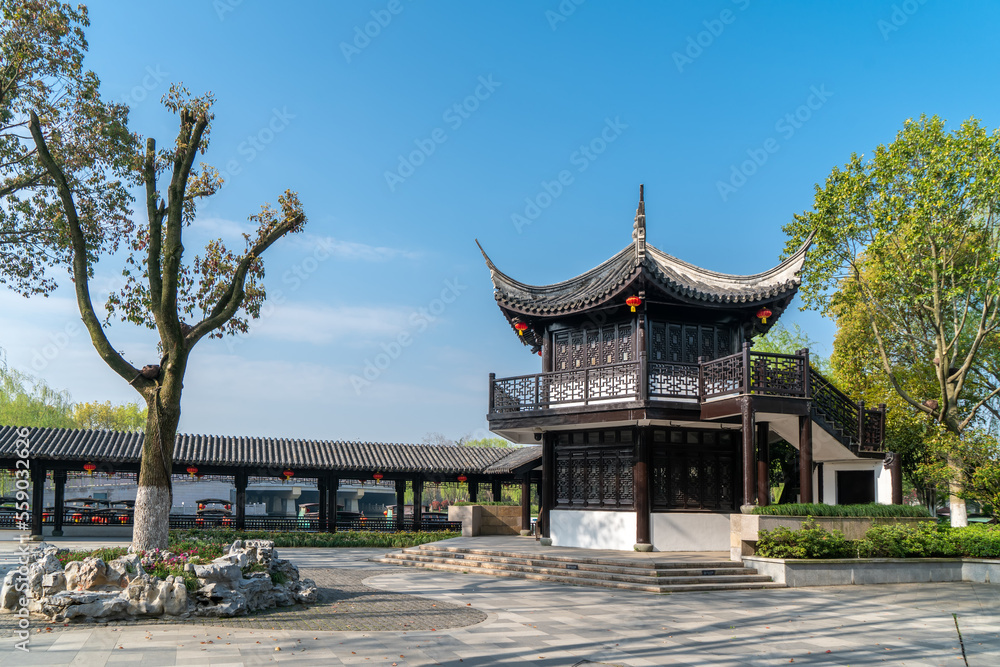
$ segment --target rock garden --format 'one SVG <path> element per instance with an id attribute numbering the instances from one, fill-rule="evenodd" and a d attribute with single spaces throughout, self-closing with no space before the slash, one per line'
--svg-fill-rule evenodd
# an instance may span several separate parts
<path id="1" fill-rule="evenodd" d="M 172 616 L 184 618 L 194 616 L 230 617 L 270 608 L 317 601 L 317 588 L 313 581 L 300 578 L 298 569 L 290 561 L 279 558 L 271 540 L 238 540 L 222 548 L 214 546 L 130 554 L 124 549 L 107 549 L 78 559 L 79 555 L 41 543 L 22 555 L 19 567 L 7 573 L 0 591 L 0 607 L 7 612 L 26 607 L 29 612 L 39 614 L 52 621 L 85 620 L 109 620 L 122 618 Z"/>

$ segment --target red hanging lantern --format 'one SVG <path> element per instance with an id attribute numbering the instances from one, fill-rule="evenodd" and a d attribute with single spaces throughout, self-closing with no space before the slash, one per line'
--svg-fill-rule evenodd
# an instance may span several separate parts
<path id="1" fill-rule="evenodd" d="M 198 472 L 198 468 L 192 465 L 191 465 L 186 468 L 186 470 L 193 479 Z"/>
<path id="2" fill-rule="evenodd" d="M 288 480 L 294 476 L 294 472 L 290 469 L 285 469 L 282 474 L 283 478 L 283 483 Z"/>
<path id="3" fill-rule="evenodd" d="M 383 479 L 383 474 L 379 472 L 375 472 L 372 476 L 374 480 L 379 481 Z"/>
<path id="4" fill-rule="evenodd" d="M 518 321 L 514 324 L 514 328 L 518 331 L 519 336 L 523 336 L 524 332 L 529 328 L 527 323 Z"/>
<path id="5" fill-rule="evenodd" d="M 88 474 L 93 475 L 93 473 L 96 469 L 98 467 L 94 464 L 90 462 L 88 462 L 83 466 L 84 470 L 88 472 Z"/>
<path id="6" fill-rule="evenodd" d="M 631 312 L 636 312 L 636 308 L 642 304 L 642 299 L 637 296 L 631 296 L 626 299 L 626 304 L 631 307 Z"/>
<path id="7" fill-rule="evenodd" d="M 198 503 L 198 509 L 200 510 L 204 510 L 206 506 L 204 503 Z"/>
<path id="8" fill-rule="evenodd" d="M 224 507 L 227 511 L 230 510 L 231 510 L 232 506 L 231 504 L 225 504 Z"/>
<path id="9" fill-rule="evenodd" d="M 457 478 L 457 482 L 463 483 L 467 481 L 467 476 L 463 474 L 460 474 Z"/>
<path id="10" fill-rule="evenodd" d="M 766 324 L 768 317 L 771 317 L 773 313 L 770 309 L 764 307 L 757 311 L 756 316 L 761 319 L 762 323 Z"/>

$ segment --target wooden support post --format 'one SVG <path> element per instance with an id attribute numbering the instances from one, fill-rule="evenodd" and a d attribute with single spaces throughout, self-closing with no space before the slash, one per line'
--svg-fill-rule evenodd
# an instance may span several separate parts
<path id="1" fill-rule="evenodd" d="M 328 531 L 328 492 L 327 481 L 325 477 L 321 476 L 317 478 L 318 502 L 319 509 L 318 512 L 318 531 Z"/>
<path id="2" fill-rule="evenodd" d="M 238 530 L 245 530 L 246 526 L 246 493 L 248 482 L 248 477 L 245 470 L 238 470 L 234 476 L 235 496 L 235 528 Z"/>
<path id="3" fill-rule="evenodd" d="M 651 508 L 649 486 L 650 464 L 651 456 L 648 427 L 639 427 L 637 431 L 636 456 L 633 468 L 634 492 L 634 504 L 636 515 L 636 550 L 648 550 L 652 547 L 643 548 L 643 545 L 651 545 Z"/>
<path id="4" fill-rule="evenodd" d="M 468 485 L 468 489 L 469 501 L 472 503 L 478 503 L 478 495 L 479 485 L 478 481 L 469 480 L 467 483 Z"/>
<path id="5" fill-rule="evenodd" d="M 44 484 L 46 477 L 46 470 L 43 464 L 37 460 L 31 463 L 32 502 L 31 511 L 31 536 L 40 538 L 43 534 L 43 514 Z"/>
<path id="6" fill-rule="evenodd" d="M 742 393 L 748 395 L 751 393 L 753 385 L 751 374 L 750 358 L 751 342 L 744 342 L 742 352 L 743 353 L 742 360 Z"/>
<path id="7" fill-rule="evenodd" d="M 489 388 L 488 392 L 489 400 L 489 404 L 488 409 L 491 414 L 495 412 L 495 381 L 496 377 L 495 373 L 490 372 L 489 377 Z"/>
<path id="8" fill-rule="evenodd" d="M 643 403 L 648 401 L 650 381 L 648 367 L 648 357 L 645 332 L 645 318 L 643 313 L 640 313 L 638 318 L 637 335 L 638 359 L 638 376 L 636 380 L 638 392 L 638 400 Z"/>
<path id="9" fill-rule="evenodd" d="M 813 503 L 813 474 L 812 433 L 812 421 L 810 415 L 801 415 L 799 419 L 799 446 L 800 480 L 800 503 Z"/>
<path id="10" fill-rule="evenodd" d="M 498 502 L 502 501 L 502 483 L 499 481 L 493 479 L 492 484 L 491 493 L 493 502 Z"/>
<path id="11" fill-rule="evenodd" d="M 65 504 L 64 500 L 65 492 L 65 486 L 67 479 L 67 470 L 55 470 L 53 473 L 53 480 L 55 489 L 54 498 L 55 511 L 54 518 L 54 526 L 52 535 L 57 537 L 63 535 L 63 524 L 65 509 Z"/>
<path id="12" fill-rule="evenodd" d="M 744 395 L 741 400 L 742 434 L 742 471 L 743 475 L 742 498 L 742 505 L 753 505 L 756 495 L 756 479 L 755 471 L 756 467 L 754 445 L 754 417 L 752 398 Z M 749 350 L 745 346 L 745 351 Z"/>
<path id="13" fill-rule="evenodd" d="M 530 531 L 531 527 L 531 486 L 529 476 L 527 472 L 522 476 L 521 487 L 521 530 Z"/>
<path id="14" fill-rule="evenodd" d="M 770 504 L 770 484 L 769 480 L 770 476 L 769 447 L 769 424 L 766 422 L 758 422 L 756 443 L 757 453 L 757 504 L 760 506 L 766 506 Z"/>
<path id="15" fill-rule="evenodd" d="M 394 516 L 396 530 L 404 530 L 405 508 L 406 479 L 395 480 L 395 495 L 396 493 Z"/>
<path id="16" fill-rule="evenodd" d="M 543 336 L 542 357 L 542 373 L 548 373 L 553 372 L 553 349 L 551 332 L 550 334 L 547 328 Z"/>
<path id="17" fill-rule="evenodd" d="M 892 489 L 891 498 L 892 505 L 903 505 L 901 458 L 899 452 L 893 452 L 889 465 Z"/>
<path id="18" fill-rule="evenodd" d="M 549 434 L 545 434 L 542 447 L 542 472 L 539 521 L 540 525 L 541 537 L 550 537 L 550 511 L 554 501 L 554 443 Z"/>
<path id="19" fill-rule="evenodd" d="M 337 499 L 339 487 L 339 477 L 331 476 L 328 480 L 327 488 L 328 496 L 328 532 L 336 532 L 338 516 L 337 509 Z"/>
<path id="20" fill-rule="evenodd" d="M 422 527 L 422 502 L 423 480 L 418 477 L 413 479 L 412 483 L 413 489 L 413 500 L 414 504 L 413 511 L 413 530 L 419 532 Z"/>

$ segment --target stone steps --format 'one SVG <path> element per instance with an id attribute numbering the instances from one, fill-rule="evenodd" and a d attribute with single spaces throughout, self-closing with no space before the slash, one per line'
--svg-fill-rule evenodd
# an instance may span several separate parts
<path id="1" fill-rule="evenodd" d="M 734 590 L 781 587 L 767 576 L 757 574 L 755 570 L 731 561 L 632 561 L 506 552 L 480 549 L 446 548 L 424 545 L 388 554 L 380 558 L 373 558 L 372 562 L 453 572 L 472 573 L 576 585 L 660 593 L 691 591 Z"/>

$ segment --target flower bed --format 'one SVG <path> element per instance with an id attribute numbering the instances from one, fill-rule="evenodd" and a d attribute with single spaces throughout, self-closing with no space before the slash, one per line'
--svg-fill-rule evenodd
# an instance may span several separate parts
<path id="1" fill-rule="evenodd" d="M 858 517 L 862 518 L 891 517 L 911 517 L 930 518 L 927 509 L 921 506 L 899 505 L 891 505 L 874 503 L 849 505 L 833 505 L 817 503 L 790 503 L 755 507 L 750 513 L 754 515 L 812 517 Z"/>
<path id="2" fill-rule="evenodd" d="M 392 548 L 403 548 L 451 538 L 458 537 L 459 533 L 450 531 L 422 532 L 403 531 L 392 533 L 365 531 L 343 531 L 331 533 L 277 532 L 261 531 L 238 531 L 234 529 L 196 529 L 192 530 L 172 530 L 170 536 L 171 550 L 182 544 L 196 545 L 211 542 L 220 544 L 231 543 L 236 540 L 261 539 L 274 541 L 275 547 Z"/>

